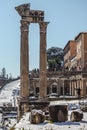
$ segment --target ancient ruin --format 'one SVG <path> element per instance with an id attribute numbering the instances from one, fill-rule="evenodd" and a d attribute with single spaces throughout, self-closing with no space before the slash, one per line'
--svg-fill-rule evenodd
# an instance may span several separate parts
<path id="1" fill-rule="evenodd" d="M 18 116 L 20 117 L 23 113 L 24 112 L 29 110 L 30 109 L 30 105 L 34 104 L 35 107 L 39 106 L 39 108 L 43 109 L 50 103 L 47 101 L 51 101 L 58 100 L 58 97 L 61 96 L 59 99 L 65 99 L 65 96 L 72 96 L 72 99 L 79 98 L 82 96 L 86 96 L 87 92 L 87 73 L 83 71 L 69 70 L 67 70 L 67 61 L 65 65 L 65 68 L 61 71 L 47 72 L 47 63 L 46 42 L 47 26 L 49 22 L 45 22 L 44 19 L 44 11 L 38 10 L 31 10 L 30 8 L 30 4 L 24 4 L 17 7 L 16 8 L 17 11 L 21 17 L 20 24 L 21 22 L 20 32 L 21 30 L 21 34 L 20 53 L 20 97 L 18 100 L 19 105 L 18 106 L 19 111 Z M 38 74 L 33 74 L 29 75 L 29 32 L 29 25 L 32 23 L 37 23 L 39 24 L 40 34 L 40 57 L 39 70 Z M 65 61 L 66 61 L 66 57 L 68 60 L 69 56 L 66 54 L 73 54 L 68 52 L 71 50 L 67 50 L 71 48 L 69 46 L 68 48 L 69 42 L 65 48 Z M 31 92 L 33 92 L 34 96 L 37 96 L 39 93 L 39 95 L 36 101 L 35 100 L 31 102 L 29 97 Z M 58 116 L 59 121 L 63 120 L 63 117 L 61 120 Z M 73 66 L 74 64 L 75 58 L 72 63 Z M 52 100 L 52 96 L 56 98 L 54 98 Z M 69 66 L 70 64 L 72 62 L 69 62 Z M 60 116 L 61 114 L 61 110 L 60 112 Z M 70 56 L 73 57 L 73 55 Z M 74 50 L 73 53 L 74 55 Z"/>
<path id="2" fill-rule="evenodd" d="M 49 22 L 45 22 L 44 19 L 44 11 L 38 10 L 30 10 L 30 4 L 23 4 L 25 5 L 21 5 L 17 7 L 16 8 L 17 11 L 21 17 L 21 43 L 20 62 L 20 69 L 21 85 L 21 89 L 20 96 L 24 98 L 28 98 L 29 96 L 29 86 L 30 88 L 29 83 L 29 52 L 28 48 L 29 40 L 28 35 L 29 31 L 29 27 L 30 23 L 38 23 L 40 28 L 40 76 L 39 74 L 40 80 L 40 93 L 39 97 L 42 98 L 46 97 L 47 84 L 46 75 L 46 64 L 47 60 L 46 51 L 46 32 L 47 26 Z"/>
<path id="3" fill-rule="evenodd" d="M 15 8 L 21 17 L 21 28 L 20 26 L 21 34 L 21 39 L 20 56 L 20 88 L 21 86 L 20 93 L 20 97 L 22 102 L 26 100 L 26 102 L 28 102 L 29 92 L 30 85 L 29 80 L 29 47 L 28 49 L 29 39 L 28 35 L 29 33 L 29 27 L 30 23 L 38 23 L 40 28 L 40 64 L 39 68 L 40 70 L 39 75 L 40 81 L 39 79 L 40 89 L 39 98 L 42 99 L 46 97 L 47 93 L 47 85 L 46 70 L 47 72 L 46 68 L 47 62 L 46 64 L 47 60 L 46 47 L 46 32 L 47 26 L 49 22 L 45 22 L 44 19 L 44 11 L 38 10 L 30 10 L 30 4 L 24 4 L 22 5 L 21 5 Z M 24 107 L 26 105 L 25 103 Z M 19 104 L 21 104 L 20 102 Z"/>

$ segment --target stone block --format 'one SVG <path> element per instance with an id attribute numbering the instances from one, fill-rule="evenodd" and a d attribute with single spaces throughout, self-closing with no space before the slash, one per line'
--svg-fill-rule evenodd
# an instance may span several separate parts
<path id="1" fill-rule="evenodd" d="M 34 109 L 31 111 L 30 118 L 30 123 L 33 124 L 43 123 L 45 118 L 44 114 L 42 110 L 38 110 Z"/>
<path id="2" fill-rule="evenodd" d="M 67 105 L 50 105 L 49 108 L 50 118 L 52 122 L 63 122 L 67 121 L 68 117 L 68 112 Z"/>
<path id="3" fill-rule="evenodd" d="M 83 117 L 83 112 L 81 111 L 73 111 L 70 116 L 70 120 L 74 122 L 75 121 L 81 121 Z"/>

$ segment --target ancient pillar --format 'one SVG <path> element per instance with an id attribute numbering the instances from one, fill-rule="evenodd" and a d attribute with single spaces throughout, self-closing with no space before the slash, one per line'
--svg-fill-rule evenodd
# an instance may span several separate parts
<path id="1" fill-rule="evenodd" d="M 21 20 L 21 28 L 20 26 L 21 32 L 21 41 L 20 56 L 20 87 L 21 85 L 20 92 L 20 96 L 24 98 L 27 98 L 29 95 L 29 64 L 28 60 L 29 62 L 28 49 L 28 25 L 29 25 L 27 21 L 23 20 Z"/>
<path id="2" fill-rule="evenodd" d="M 47 71 L 47 60 L 46 45 L 46 31 L 48 23 L 49 22 L 41 22 L 39 23 L 40 29 L 40 76 L 39 74 L 40 82 L 40 93 L 39 97 L 42 98 L 46 97 L 47 93 L 47 79 L 46 75 Z"/>

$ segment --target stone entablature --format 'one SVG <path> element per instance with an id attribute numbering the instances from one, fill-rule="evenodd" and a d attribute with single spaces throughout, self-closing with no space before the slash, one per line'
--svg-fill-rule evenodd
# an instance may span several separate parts
<path id="1" fill-rule="evenodd" d="M 30 8 L 30 4 L 24 4 L 22 5 L 21 5 L 17 7 L 16 8 L 16 9 L 21 17 L 23 17 L 21 18 L 25 20 L 29 23 L 35 23 L 44 22 L 44 11 L 38 10 L 31 10 Z"/>

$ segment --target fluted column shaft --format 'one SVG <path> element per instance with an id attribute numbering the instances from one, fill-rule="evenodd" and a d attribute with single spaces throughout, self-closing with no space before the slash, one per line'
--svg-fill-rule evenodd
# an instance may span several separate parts
<path id="1" fill-rule="evenodd" d="M 47 60 L 46 45 L 46 31 L 48 22 L 41 22 L 40 24 L 39 22 L 40 30 L 40 76 L 39 74 L 40 82 L 40 96 L 39 94 L 40 98 L 42 98 L 46 97 L 47 93 L 47 79 L 46 75 L 47 71 Z"/>
<path id="2" fill-rule="evenodd" d="M 20 96 L 24 98 L 27 98 L 29 95 L 29 57 L 28 50 L 29 52 L 28 43 L 28 30 L 29 26 L 28 22 L 27 22 L 23 20 L 21 20 L 21 28 L 20 26 L 21 32 L 21 41 L 20 56 L 20 87 L 21 85 L 20 92 Z"/>

